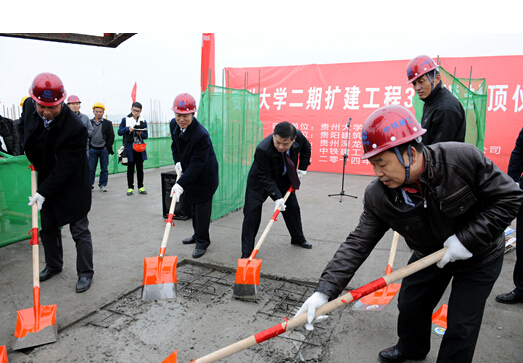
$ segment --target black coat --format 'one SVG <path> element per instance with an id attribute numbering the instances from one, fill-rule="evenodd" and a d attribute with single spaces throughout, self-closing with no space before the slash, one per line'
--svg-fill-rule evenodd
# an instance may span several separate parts
<path id="1" fill-rule="evenodd" d="M 287 175 L 283 175 L 284 169 L 284 163 L 282 155 L 274 146 L 272 133 L 259 143 L 256 149 L 253 163 L 249 172 L 247 182 L 247 188 L 262 195 L 269 196 L 274 200 L 283 198 L 281 190 L 287 190 L 290 186 L 290 181 Z M 301 132 L 297 130 L 296 138 L 290 149 L 290 157 L 293 163 L 298 166 L 298 169 L 305 171 L 310 163 L 311 150 L 311 146 L 309 142 Z"/>
<path id="2" fill-rule="evenodd" d="M 442 86 L 442 82 L 439 83 L 424 101 L 423 116 L 420 124 L 428 131 L 422 136 L 422 140 L 425 145 L 431 145 L 440 142 L 452 141 L 461 142 L 465 142 L 466 126 L 466 121 L 464 109 L 458 99 L 452 93 Z"/>
<path id="3" fill-rule="evenodd" d="M 38 187 L 37 192 L 46 198 L 43 207 L 54 215 L 60 226 L 76 221 L 85 216 L 89 212 L 91 205 L 91 189 L 89 168 L 85 149 L 87 136 L 87 130 L 80 118 L 63 103 L 61 113 L 51 122 L 49 130 L 45 129 L 42 119 L 37 112 L 33 101 L 29 98 L 24 104 L 21 119 L 21 129 L 23 133 L 23 142 L 26 155 L 38 173 Z"/>
<path id="4" fill-rule="evenodd" d="M 219 180 L 218 173 L 218 164 L 213 146 L 208 132 L 194 117 L 192 123 L 189 125 L 184 133 L 180 135 L 181 130 L 174 119 L 171 120 L 170 127 L 172 142 L 171 146 L 174 163 L 180 162 L 182 167 L 183 173 L 178 183 L 184 190 L 188 204 L 202 203 L 209 200 L 214 194 L 217 189 Z"/>
<path id="5" fill-rule="evenodd" d="M 0 116 L 0 133 L 5 143 L 7 153 L 14 156 L 17 156 L 21 154 L 20 149 L 20 142 L 18 128 L 14 126 L 14 124 L 11 119 Z"/>
<path id="6" fill-rule="evenodd" d="M 114 153 L 113 146 L 115 138 L 115 136 L 112 122 L 111 121 L 106 119 L 102 119 L 102 133 L 105 143 L 105 148 L 108 150 L 109 154 L 113 155 Z M 89 120 L 93 125 L 94 128 L 94 119 Z M 89 146 L 91 149 L 91 138 L 89 138 Z"/>
<path id="7" fill-rule="evenodd" d="M 516 141 L 515 147 L 512 152 L 510 158 L 508 169 L 508 174 L 514 181 L 519 182 L 521 187 L 523 187 L 521 176 L 523 172 L 523 127 Z"/>

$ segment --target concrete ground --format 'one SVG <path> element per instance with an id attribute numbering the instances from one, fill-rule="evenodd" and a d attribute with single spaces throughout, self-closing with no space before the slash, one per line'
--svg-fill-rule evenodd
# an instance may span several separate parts
<path id="1" fill-rule="evenodd" d="M 9 362 L 160 362 L 177 348 L 179 362 L 196 359 L 279 323 L 283 319 L 263 318 L 260 314 L 270 303 L 269 294 L 278 289 L 277 282 L 294 283 L 293 289 L 303 289 L 305 295 L 311 292 L 323 269 L 346 236 L 357 224 L 362 208 L 362 195 L 372 177 L 345 175 L 344 192 L 356 198 L 327 195 L 341 193 L 341 174 L 308 172 L 297 195 L 301 206 L 304 232 L 313 249 L 307 250 L 290 245 L 290 239 L 282 219 L 274 224 L 257 257 L 263 260 L 260 302 L 248 302 L 232 298 L 231 289 L 226 288 L 211 299 L 192 300 L 186 297 L 186 288 L 179 292 L 176 299 L 144 302 L 139 298 L 143 275 L 144 257 L 155 257 L 158 253 L 166 224 L 162 215 L 161 174 L 173 167 L 145 170 L 145 184 L 148 194 L 126 197 L 126 179 L 124 174 L 110 176 L 107 194 L 94 189 L 93 204 L 89 217 L 94 247 L 95 273 L 91 289 L 81 294 L 76 293 L 75 248 L 67 225 L 63 230 L 65 264 L 62 273 L 41 284 L 41 304 L 47 305 L 57 304 L 58 342 L 15 352 L 11 348 L 17 321 L 17 311 L 32 307 L 32 280 L 31 249 L 28 240 L 0 248 L 0 345 L 6 345 Z M 356 312 L 349 306 L 332 314 L 316 353 L 296 360 L 289 358 L 287 352 L 297 349 L 295 343 L 288 345 L 279 337 L 221 360 L 225 362 L 291 362 L 298 361 L 333 362 L 376 362 L 379 350 L 396 344 L 396 297 L 382 312 Z M 516 257 L 513 251 L 505 255 L 503 270 L 487 303 L 474 362 L 518 362 L 523 355 L 522 304 L 511 306 L 495 303 L 494 296 L 513 290 L 512 273 Z M 212 243 L 204 256 L 196 261 L 191 257 L 193 246 L 181 244 L 181 240 L 192 235 L 191 220 L 176 222 L 170 233 L 167 254 L 178 256 L 179 280 L 190 275 L 190 270 L 199 268 L 234 273 L 241 253 L 240 242 L 242 211 L 237 211 L 212 222 L 210 231 Z M 388 232 L 348 285 L 353 290 L 384 275 L 393 233 Z M 405 266 L 410 253 L 401 237 L 394 265 L 396 269 Z M 272 216 L 274 203 L 266 201 L 259 236 Z M 441 338 L 433 334 L 431 352 L 425 361 L 434 363 Z M 119 312 L 118 319 L 101 319 L 108 312 Z M 40 269 L 44 266 L 43 248 L 40 248 Z M 296 329 L 296 334 L 307 334 L 304 330 Z M 223 279 L 234 283 L 229 275 Z"/>

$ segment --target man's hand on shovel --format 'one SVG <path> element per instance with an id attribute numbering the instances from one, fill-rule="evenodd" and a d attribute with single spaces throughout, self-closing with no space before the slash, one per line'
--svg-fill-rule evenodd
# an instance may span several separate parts
<path id="1" fill-rule="evenodd" d="M 280 199 L 275 200 L 275 207 L 274 211 L 278 210 L 281 205 L 281 209 L 282 213 L 286 209 L 285 202 L 284 198 L 280 198 Z"/>
<path id="2" fill-rule="evenodd" d="M 171 190 L 170 197 L 172 198 L 175 193 L 176 195 L 176 201 L 179 202 L 180 198 L 184 191 L 182 187 L 177 183 L 175 184 L 174 184 Z"/>
<path id="3" fill-rule="evenodd" d="M 29 197 L 29 201 L 28 205 L 31 206 L 36 202 L 37 204 L 38 210 L 39 212 L 42 208 L 42 204 L 44 203 L 45 199 L 42 195 L 36 192 L 33 197 Z"/>
<path id="4" fill-rule="evenodd" d="M 329 298 L 325 293 L 319 292 L 317 291 L 312 294 L 304 303 L 295 315 L 295 317 L 307 311 L 308 315 L 308 323 L 304 324 L 307 330 L 313 330 L 313 326 L 312 324 L 314 320 L 315 314 L 316 309 L 328 302 Z M 329 316 L 325 315 L 317 317 L 316 322 L 326 319 Z"/>

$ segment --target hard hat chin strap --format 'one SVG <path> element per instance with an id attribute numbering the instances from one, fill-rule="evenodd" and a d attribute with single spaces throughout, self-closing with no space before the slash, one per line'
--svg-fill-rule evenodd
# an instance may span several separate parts
<path id="1" fill-rule="evenodd" d="M 429 81 L 431 84 L 431 93 L 434 89 L 434 83 L 436 74 L 436 70 L 432 71 L 435 73 L 430 72 L 427 73 L 427 77 Z M 432 73 L 433 77 L 431 77 L 431 73 Z"/>
<path id="2" fill-rule="evenodd" d="M 410 168 L 412 164 L 413 160 L 411 146 L 411 145 L 410 141 L 407 148 L 407 152 L 409 157 L 409 163 L 410 164 L 406 165 L 400 152 L 397 146 L 394 147 L 394 150 L 397 157 L 401 164 L 405 167 L 406 173 L 406 178 L 402 185 L 400 186 L 402 187 L 407 183 L 410 177 Z"/>

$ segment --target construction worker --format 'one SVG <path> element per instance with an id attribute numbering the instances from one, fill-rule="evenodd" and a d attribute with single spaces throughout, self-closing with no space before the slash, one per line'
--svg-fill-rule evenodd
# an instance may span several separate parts
<path id="1" fill-rule="evenodd" d="M 75 112 L 80 118 L 87 129 L 88 131 L 88 137 L 86 149 L 88 158 L 89 158 L 89 140 L 91 137 L 93 132 L 93 128 L 90 121 L 88 116 L 80 112 L 81 102 L 77 95 L 70 95 L 67 100 L 67 104 L 73 112 Z"/>
<path id="2" fill-rule="evenodd" d="M 418 96 L 424 103 L 421 126 L 428 131 L 422 136 L 422 140 L 425 145 L 431 145 L 438 142 L 453 141 L 464 142 L 466 131 L 466 121 L 464 109 L 458 99 L 442 85 L 441 76 L 438 70 L 438 66 L 431 57 L 425 55 L 421 55 L 411 60 L 407 67 L 407 72 L 408 84 L 412 84 Z"/>
<path id="3" fill-rule="evenodd" d="M 194 115 L 197 110 L 195 98 L 186 92 L 175 97 L 172 108 L 175 116 L 170 123 L 172 157 L 175 165 L 175 169 L 180 176 L 176 183 L 171 190 L 171 198 L 175 193 L 178 201 L 181 195 L 185 193 L 185 201 L 191 205 L 193 232 L 192 236 L 183 240 L 182 244 L 196 244 L 191 257 L 198 258 L 203 256 L 211 243 L 209 229 L 211 218 L 213 196 L 218 186 L 218 164 L 214 149 L 208 132 L 197 120 Z"/>
<path id="4" fill-rule="evenodd" d="M 26 155 L 38 173 L 38 190 L 30 199 L 29 205 L 37 203 L 41 218 L 40 236 L 44 249 L 46 265 L 39 275 L 40 281 L 46 281 L 63 270 L 63 252 L 61 227 L 69 223 L 72 237 L 76 244 L 77 257 L 76 264 L 78 279 L 75 292 L 84 292 L 90 288 L 93 275 L 93 248 L 87 215 L 91 206 L 91 195 L 89 179 L 89 170 L 85 148 L 85 141 L 87 137 L 87 130 L 78 116 L 64 103 L 66 92 L 60 78 L 52 73 L 41 73 L 35 77 L 29 89 L 30 98 L 24 102 L 21 120 L 22 133 Z"/>
<path id="5" fill-rule="evenodd" d="M 91 189 L 94 189 L 95 175 L 99 159 L 100 161 L 100 173 L 98 186 L 102 192 L 107 192 L 106 188 L 108 183 L 108 172 L 109 154 L 114 155 L 113 146 L 115 137 L 112 122 L 106 119 L 104 121 L 103 117 L 105 110 L 104 104 L 100 102 L 95 102 L 93 108 L 94 118 L 89 121 L 93 130 L 92 136 L 89 139 L 89 161 L 90 173 Z"/>
<path id="6" fill-rule="evenodd" d="M 356 228 L 341 245 L 324 270 L 314 293 L 305 302 L 296 315 L 308 312 L 308 323 L 305 328 L 311 329 L 316 309 L 331 299 L 338 297 L 387 230 L 393 229 L 403 236 L 407 244 L 413 251 L 409 264 L 445 247 L 447 251 L 441 261 L 403 278 L 398 298 L 399 315 L 397 328 L 399 339 L 396 345 L 380 352 L 379 359 L 383 362 L 402 362 L 409 359 L 424 359 L 429 352 L 431 340 L 431 319 L 433 311 L 451 280 L 452 288 L 448 303 L 447 328 L 440 346 L 437 362 L 472 363 L 486 301 L 501 270 L 505 246 L 504 230 L 516 216 L 523 199 L 523 193 L 510 177 L 503 172 L 476 147 L 467 143 L 447 142 L 424 147 L 420 137 L 426 133 L 410 111 L 399 105 L 381 107 L 368 117 L 362 128 L 363 154 L 362 159 L 369 161 L 377 177 L 366 189 L 364 197 L 364 209 Z"/>

